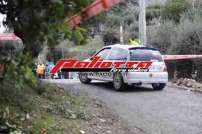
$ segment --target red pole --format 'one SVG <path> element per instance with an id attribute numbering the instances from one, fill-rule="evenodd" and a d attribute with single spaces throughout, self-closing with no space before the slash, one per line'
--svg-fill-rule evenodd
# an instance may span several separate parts
<path id="1" fill-rule="evenodd" d="M 110 0 L 101 0 L 102 3 L 104 8 L 107 9 L 109 8 L 109 1 L 112 1 Z"/>

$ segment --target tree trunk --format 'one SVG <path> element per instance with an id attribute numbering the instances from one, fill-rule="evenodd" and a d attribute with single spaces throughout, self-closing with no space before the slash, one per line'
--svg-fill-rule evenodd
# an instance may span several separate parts
<path id="1" fill-rule="evenodd" d="M 197 73 L 196 80 L 202 82 L 202 62 L 198 62 L 197 66 L 196 64 Z"/>
<path id="2" fill-rule="evenodd" d="M 169 76 L 170 81 L 171 80 L 175 79 L 175 76 L 174 76 L 176 69 L 176 62 L 166 62 L 167 69 Z"/>
<path id="3" fill-rule="evenodd" d="M 191 77 L 192 72 L 193 62 L 191 60 L 188 60 L 184 61 L 179 61 L 177 64 L 177 78 L 191 78 L 192 76 Z"/>

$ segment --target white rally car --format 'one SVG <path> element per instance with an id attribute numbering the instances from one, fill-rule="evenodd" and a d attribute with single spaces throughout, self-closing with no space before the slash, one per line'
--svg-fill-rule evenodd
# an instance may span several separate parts
<path id="1" fill-rule="evenodd" d="M 117 44 L 115 45 L 107 46 L 98 51 L 94 56 L 98 56 L 102 58 L 103 60 L 108 61 L 152 61 L 152 65 L 150 67 L 148 71 L 144 72 L 139 71 L 129 72 L 99 72 L 90 73 L 85 72 L 79 73 L 79 78 L 81 82 L 86 84 L 91 82 L 91 80 L 95 80 L 108 81 L 113 83 L 114 88 L 118 91 L 118 90 L 122 90 L 124 89 L 126 85 L 140 85 L 145 83 L 150 84 L 152 84 L 153 89 L 157 90 L 161 90 L 165 87 L 167 82 L 168 82 L 168 74 L 167 72 L 165 63 L 159 51 L 153 48 L 143 47 L 134 47 L 131 45 L 121 45 Z"/>

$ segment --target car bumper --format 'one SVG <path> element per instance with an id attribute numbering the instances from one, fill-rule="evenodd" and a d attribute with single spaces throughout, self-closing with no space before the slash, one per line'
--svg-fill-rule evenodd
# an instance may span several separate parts
<path id="1" fill-rule="evenodd" d="M 124 82 L 129 84 L 138 83 L 167 83 L 168 81 L 168 73 L 166 72 L 129 72 L 125 74 L 124 75 Z"/>

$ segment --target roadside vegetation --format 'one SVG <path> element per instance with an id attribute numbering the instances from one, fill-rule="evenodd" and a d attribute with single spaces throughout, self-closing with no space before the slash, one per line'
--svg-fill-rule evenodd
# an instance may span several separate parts
<path id="1" fill-rule="evenodd" d="M 78 134 L 76 119 L 85 119 L 85 113 L 80 108 L 79 97 L 67 93 L 55 86 L 43 85 L 34 75 L 32 68 L 33 63 L 44 46 L 54 47 L 56 45 L 62 40 L 67 38 L 79 44 L 84 40 L 82 32 L 85 32 L 81 27 L 71 31 L 66 25 L 65 21 L 66 17 L 70 16 L 81 9 L 91 1 L 86 0 L 78 1 L 73 0 L 67 1 L 41 1 L 39 0 L 35 1 L 29 0 L 25 1 L 17 0 L 13 1 L 8 0 L 4 0 L 0 2 L 0 13 L 5 14 L 8 17 L 4 20 L 4 24 L 8 30 L 4 32 L 13 32 L 21 39 L 7 41 L 1 40 L 0 43 L 0 133 L 9 133 L 13 134 L 28 133 L 47 133 L 66 132 Z M 60 118 L 65 120 L 61 122 L 66 126 L 58 125 Z M 70 118 L 75 120 L 71 122 Z"/>
<path id="2" fill-rule="evenodd" d="M 191 0 L 167 0 L 164 4 L 160 3 L 151 3 L 151 5 L 148 5 L 146 14 L 147 24 L 147 29 L 148 45 L 156 48 L 160 50 L 162 54 L 202 54 L 202 24 L 201 26 L 202 18 L 202 2 L 199 0 L 194 1 L 195 3 Z M 138 6 L 138 1 L 128 0 L 113 8 L 108 12 L 102 14 L 97 17 L 91 19 L 83 24 L 83 25 L 88 27 L 88 33 L 90 37 L 87 43 L 88 44 L 94 43 L 95 48 L 98 48 L 97 44 L 96 39 L 101 39 L 100 44 L 104 45 L 110 45 L 115 43 L 119 43 L 120 37 L 120 25 L 123 25 L 124 33 L 124 43 L 129 43 L 129 39 L 139 39 L 138 30 L 138 15 L 139 11 Z M 188 78 L 195 79 L 198 81 L 202 81 L 202 60 L 198 59 L 192 60 L 173 61 L 167 63 L 170 79 L 184 78 Z M 87 50 L 91 50 L 90 46 Z"/>
<path id="3" fill-rule="evenodd" d="M 126 122 L 124 122 L 103 103 L 96 98 L 94 98 L 87 96 L 76 94 L 72 92 L 68 89 L 52 84 L 42 82 L 36 87 L 28 87 L 20 90 L 16 90 L 13 86 L 9 84 L 2 87 L 1 88 L 0 100 L 0 134 L 28 134 L 26 133 L 34 134 L 86 134 L 84 133 L 92 134 L 99 133 L 97 134 L 108 133 L 131 134 L 141 131 L 137 129 L 132 130 L 128 128 Z"/>
<path id="4" fill-rule="evenodd" d="M 154 47 L 160 50 L 162 54 L 202 54 L 202 24 L 201 26 L 202 18 L 202 2 L 199 0 L 191 1 L 193 0 L 167 0 L 164 4 L 160 3 L 151 3 L 151 5 L 148 5 L 146 10 L 147 28 L 148 46 Z M 129 39 L 139 39 L 138 28 L 138 16 L 139 12 L 138 5 L 138 1 L 130 0 L 126 0 L 126 1 L 113 8 L 109 11 L 102 14 L 87 21 L 82 24 L 87 30 L 88 37 L 86 41 L 86 45 L 75 46 L 70 44 L 74 43 L 70 41 L 67 41 L 61 46 L 65 51 L 64 57 L 66 58 L 73 57 L 79 59 L 84 59 L 90 56 L 94 52 L 103 46 L 110 45 L 115 43 L 119 43 L 120 37 L 120 25 L 123 25 L 124 33 L 123 32 L 124 39 L 124 43 L 129 43 Z M 198 81 L 202 81 L 202 60 L 198 59 L 193 60 L 187 60 L 167 62 L 167 65 L 169 73 L 169 77 L 172 81 L 172 79 L 185 78 L 194 79 Z M 49 53 L 61 53 L 61 49 L 56 49 L 60 51 L 52 51 Z M 62 55 L 59 56 L 61 59 Z"/>
<path id="5" fill-rule="evenodd" d="M 59 2 L 50 0 L 45 1 L 37 0 L 26 0 L 22 6 L 21 0 L 4 0 L 0 2 L 0 13 L 6 14 L 7 18 L 4 23 L 7 27 L 7 31 L 12 31 L 22 39 L 17 42 L 0 42 L 0 133 L 7 133 L 11 132 L 20 133 L 46 133 L 67 132 L 78 134 L 79 128 L 78 124 L 84 120 L 88 120 L 88 113 L 85 112 L 85 105 L 80 101 L 80 97 L 70 94 L 59 87 L 41 83 L 37 80 L 32 71 L 31 66 L 41 51 L 44 46 L 48 46 L 49 50 L 47 58 L 57 59 L 75 57 L 73 58 L 84 59 L 90 56 L 102 46 L 114 44 L 119 42 L 119 28 L 122 24 L 124 28 L 124 42 L 127 44 L 130 38 L 134 38 L 138 39 L 138 14 L 139 10 L 137 1 L 131 0 L 127 0 L 111 10 L 102 14 L 83 23 L 81 28 L 77 28 L 73 30 L 68 29 L 64 20 L 71 16 L 91 2 L 90 0 L 71 0 L 67 1 L 63 0 Z M 147 7 L 148 45 L 159 49 L 164 54 L 202 54 L 202 2 L 196 0 L 195 7 L 191 0 L 167 0 L 166 4 L 161 4 L 155 3 Z M 192 78 L 202 82 L 202 60 L 185 60 L 187 61 L 168 62 L 168 69 L 171 79 L 182 78 Z"/>
<path id="6" fill-rule="evenodd" d="M 151 45 L 159 49 L 160 49 L 163 54 L 202 54 L 202 27 L 201 23 L 202 19 L 202 7 L 199 2 L 197 6 L 198 7 L 193 8 L 191 5 L 190 1 L 179 0 L 177 1 L 173 0 L 169 0 L 166 4 L 161 10 L 162 10 L 162 17 L 160 21 L 160 26 L 155 27 L 156 30 L 153 31 L 150 36 L 151 36 Z M 191 78 L 195 79 L 199 81 L 202 81 L 202 71 L 201 60 L 197 59 L 199 60 L 188 60 L 172 62 L 168 63 L 169 71 L 171 78 L 175 77 L 178 78 Z M 175 6 L 178 5 L 178 7 Z"/>
<path id="7" fill-rule="evenodd" d="M 84 108 L 84 103 L 82 104 L 81 98 L 77 96 L 70 94 L 63 89 L 54 85 L 42 84 L 34 88 L 27 88 L 23 90 L 18 90 L 14 88 L 10 84 L 6 85 L 1 88 L 2 93 L 0 95 L 1 104 L 0 105 L 0 133 L 11 133 L 15 134 L 30 133 L 41 133 L 45 134 L 46 133 L 50 134 L 61 133 L 67 133 L 78 134 L 80 130 L 79 128 L 82 120 L 88 120 L 89 118 Z"/>
<path id="8" fill-rule="evenodd" d="M 52 133 L 66 133 L 79 134 L 79 126 L 82 120 L 87 120 L 88 116 L 85 109 L 84 101 L 78 96 L 65 92 L 63 88 L 58 87 L 54 85 L 45 84 L 45 83 L 38 80 L 37 79 L 31 69 L 32 59 L 30 55 L 21 53 L 21 51 L 15 53 L 6 55 L 2 58 L 5 68 L 3 73 L 4 73 L 0 80 L 0 133 L 7 134 L 17 134 L 32 133 L 36 134 L 43 133 L 41 134 Z"/>

